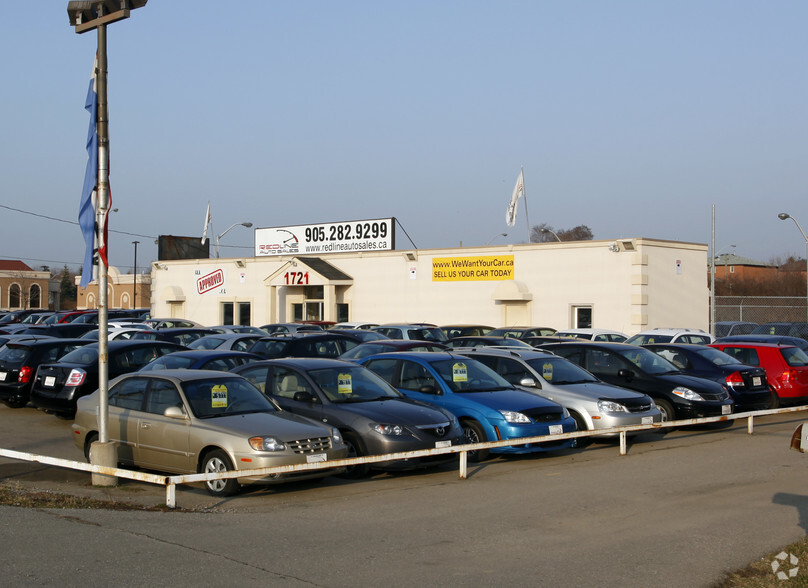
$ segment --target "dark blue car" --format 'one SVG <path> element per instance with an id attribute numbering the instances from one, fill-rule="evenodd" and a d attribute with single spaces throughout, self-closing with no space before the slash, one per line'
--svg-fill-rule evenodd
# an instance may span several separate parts
<path id="1" fill-rule="evenodd" d="M 491 369 L 476 360 L 451 352 L 395 352 L 364 357 L 359 362 L 375 372 L 408 397 L 440 406 L 454 414 L 461 422 L 468 443 L 515 439 L 577 431 L 575 422 L 564 408 L 558 404 L 514 387 Z M 469 452 L 469 460 L 482 461 L 491 453 L 515 454 L 537 452 L 575 446 L 574 439 L 546 443 L 512 446 Z"/>
<path id="2" fill-rule="evenodd" d="M 155 359 L 143 367 L 138 371 L 147 371 L 169 369 L 191 369 L 204 370 L 227 371 L 239 366 L 263 359 L 252 353 L 231 350 L 205 349 L 195 349 L 174 352 Z"/>

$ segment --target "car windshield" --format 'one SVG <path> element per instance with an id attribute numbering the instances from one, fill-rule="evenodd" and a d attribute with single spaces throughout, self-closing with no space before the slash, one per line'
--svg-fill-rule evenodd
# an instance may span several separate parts
<path id="1" fill-rule="evenodd" d="M 582 368 L 565 359 L 558 357 L 548 357 L 526 360 L 529 365 L 548 382 L 557 385 L 566 385 L 583 383 L 598 382 L 597 378 Z"/>
<path id="2" fill-rule="evenodd" d="M 395 398 L 401 398 L 401 394 L 379 376 L 367 369 L 359 366 L 345 366 L 310 370 L 309 374 L 330 401 L 337 403 L 362 402 Z"/>
<path id="3" fill-rule="evenodd" d="M 188 348 L 193 349 L 215 349 L 224 343 L 224 339 L 217 337 L 211 336 L 207 336 L 195 340 L 188 344 Z"/>
<path id="4" fill-rule="evenodd" d="M 791 367 L 797 367 L 808 366 L 808 355 L 800 348 L 795 347 L 793 348 L 784 348 L 780 350 L 787 364 Z"/>
<path id="5" fill-rule="evenodd" d="M 277 408 L 256 388 L 243 378 L 235 376 L 231 378 L 217 378 L 194 380 L 187 381 L 182 383 L 182 388 L 189 403 L 192 414 L 196 417 L 202 419 L 256 412 L 276 412 Z"/>
<path id="6" fill-rule="evenodd" d="M 98 362 L 98 351 L 97 347 L 83 346 L 68 353 L 58 360 L 61 363 L 75 363 L 83 365 L 90 365 Z"/>
<path id="7" fill-rule="evenodd" d="M 637 334 L 625 341 L 626 344 L 635 345 L 641 345 L 657 343 L 668 343 L 672 341 L 673 337 L 674 336 L 654 334 Z"/>
<path id="8" fill-rule="evenodd" d="M 168 354 L 154 360 L 143 367 L 140 371 L 150 371 L 164 369 L 188 369 L 193 365 L 195 360 L 189 357 L 179 356 L 172 354 Z"/>
<path id="9" fill-rule="evenodd" d="M 483 364 L 471 358 L 457 357 L 452 359 L 429 362 L 441 378 L 454 392 L 488 392 L 501 389 L 513 389 L 513 386 L 497 373 Z"/>
<path id="10" fill-rule="evenodd" d="M 395 351 L 395 349 L 387 346 L 371 343 L 363 343 L 347 351 L 339 357 L 342 359 L 359 359 L 379 353 L 383 353 L 387 351 Z"/>
<path id="11" fill-rule="evenodd" d="M 286 355 L 286 350 L 292 345 L 292 340 L 259 339 L 250 349 L 251 352 L 267 358 L 280 357 Z"/>
<path id="12" fill-rule="evenodd" d="M 646 373 L 654 375 L 669 373 L 679 371 L 677 367 L 661 356 L 647 349 L 636 347 L 617 350 L 619 354 L 631 362 Z"/>
<path id="13" fill-rule="evenodd" d="M 738 359 L 728 354 L 713 348 L 708 348 L 704 349 L 699 349 L 695 352 L 700 356 L 717 366 L 736 365 L 741 363 Z"/>
<path id="14" fill-rule="evenodd" d="M 410 339 L 437 342 L 446 342 L 447 337 L 443 330 L 436 327 L 434 328 L 425 328 L 410 329 L 408 332 Z"/>

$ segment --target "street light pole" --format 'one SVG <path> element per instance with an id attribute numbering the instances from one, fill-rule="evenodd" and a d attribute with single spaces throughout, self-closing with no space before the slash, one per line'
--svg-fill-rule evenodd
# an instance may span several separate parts
<path id="1" fill-rule="evenodd" d="M 808 318 L 808 237 L 797 220 L 792 216 L 786 213 L 780 213 L 777 217 L 781 220 L 785 220 L 789 219 L 793 220 L 800 232 L 806 243 L 806 314 Z"/>
<path id="2" fill-rule="evenodd" d="M 144 6 L 148 0 L 94 0 L 68 2 L 67 10 L 70 22 L 78 35 L 95 29 L 97 33 L 97 50 L 96 83 L 97 109 L 95 125 L 98 140 L 96 180 L 97 203 L 96 212 L 96 227 L 105 227 L 109 210 L 109 141 L 107 91 L 107 25 L 128 18 L 131 10 Z M 98 272 L 98 369 L 98 420 L 99 428 L 98 439 L 90 453 L 93 464 L 115 467 L 118 463 L 115 445 L 109 442 L 108 427 L 108 271 L 106 263 L 96 257 Z M 104 486 L 113 486 L 117 484 L 117 477 L 93 473 L 92 480 L 93 484 Z M 100 231 L 99 246 L 108 247 L 106 240 L 106 231 Z"/>
<path id="3" fill-rule="evenodd" d="M 134 246 L 134 251 L 133 274 L 133 301 L 132 305 L 133 311 L 137 306 L 136 302 L 137 298 L 137 277 L 138 273 L 137 262 L 137 248 L 140 242 L 136 240 L 132 242 Z"/>
<path id="4" fill-rule="evenodd" d="M 250 222 L 244 222 L 240 223 L 235 223 L 226 229 L 224 232 L 217 236 L 216 241 L 216 258 L 220 258 L 219 243 L 220 239 L 228 232 L 233 228 L 237 226 L 243 226 L 247 228 L 250 228 L 254 225 Z"/>
<path id="5" fill-rule="evenodd" d="M 558 242 L 562 242 L 559 236 L 552 230 L 548 228 L 541 228 L 540 231 L 542 233 L 549 233 L 553 235 Z"/>
<path id="6" fill-rule="evenodd" d="M 507 237 L 507 233 L 500 233 L 491 238 L 487 244 L 485 245 L 489 245 L 498 237 Z"/>

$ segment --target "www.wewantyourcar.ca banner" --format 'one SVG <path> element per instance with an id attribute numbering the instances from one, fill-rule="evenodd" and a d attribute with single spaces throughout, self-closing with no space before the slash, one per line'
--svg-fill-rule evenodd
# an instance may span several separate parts
<path id="1" fill-rule="evenodd" d="M 255 257 L 279 255 L 319 254 L 347 252 L 393 250 L 395 245 L 394 234 L 395 218 L 379 219 L 281 227 L 255 229 Z"/>

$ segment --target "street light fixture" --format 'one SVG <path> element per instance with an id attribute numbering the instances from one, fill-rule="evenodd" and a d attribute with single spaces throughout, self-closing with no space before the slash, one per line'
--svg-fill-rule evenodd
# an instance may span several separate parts
<path id="1" fill-rule="evenodd" d="M 96 199 L 97 203 L 95 212 L 97 226 L 104 226 L 109 212 L 109 141 L 107 87 L 107 25 L 129 17 L 131 10 L 145 6 L 148 0 L 90 0 L 90 1 L 68 1 L 67 11 L 71 25 L 79 35 L 92 30 L 97 30 L 96 73 L 96 86 L 97 106 L 94 124 L 97 137 Z M 98 410 L 99 438 L 93 445 L 91 453 L 93 464 L 114 467 L 117 463 L 116 446 L 108 440 L 108 270 L 104 262 L 96 261 L 98 272 L 98 339 Z M 113 476 L 93 473 L 92 483 L 101 486 L 115 486 L 118 480 Z"/>
<path id="2" fill-rule="evenodd" d="M 562 242 L 559 236 L 552 230 L 548 228 L 542 228 L 541 227 L 540 232 L 544 234 L 550 233 L 551 234 L 555 237 L 558 242 Z"/>
<path id="3" fill-rule="evenodd" d="M 224 232 L 217 236 L 216 241 L 216 258 L 220 257 L 219 245 L 220 239 L 224 236 L 232 229 L 237 226 L 243 226 L 247 228 L 250 228 L 254 225 L 250 222 L 244 222 L 240 223 L 235 223 L 226 229 Z"/>
<path id="4" fill-rule="evenodd" d="M 808 317 L 808 237 L 797 220 L 792 216 L 786 213 L 781 213 L 777 215 L 779 219 L 784 221 L 790 218 L 795 223 L 806 243 L 806 312 Z"/>
<path id="5" fill-rule="evenodd" d="M 500 233 L 491 238 L 487 244 L 485 245 L 489 245 L 498 237 L 507 237 L 507 233 Z"/>

